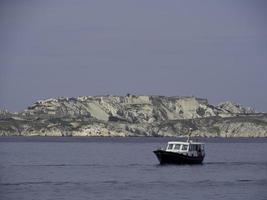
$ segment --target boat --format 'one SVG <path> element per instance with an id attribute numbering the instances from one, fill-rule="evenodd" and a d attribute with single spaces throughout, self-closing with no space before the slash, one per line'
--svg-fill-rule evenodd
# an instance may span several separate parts
<path id="1" fill-rule="evenodd" d="M 153 151 L 156 156 L 161 164 L 200 164 L 203 162 L 205 155 L 204 147 L 204 143 L 194 142 L 193 141 L 188 139 L 186 142 L 178 141 L 172 141 L 168 142 L 166 149 L 160 149 Z"/>

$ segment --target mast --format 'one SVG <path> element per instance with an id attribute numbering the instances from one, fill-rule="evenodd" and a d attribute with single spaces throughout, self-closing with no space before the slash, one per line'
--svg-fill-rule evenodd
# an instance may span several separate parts
<path id="1" fill-rule="evenodd" d="M 188 142 L 190 142 L 190 137 L 193 129 L 190 127 L 188 132 L 187 141 Z"/>

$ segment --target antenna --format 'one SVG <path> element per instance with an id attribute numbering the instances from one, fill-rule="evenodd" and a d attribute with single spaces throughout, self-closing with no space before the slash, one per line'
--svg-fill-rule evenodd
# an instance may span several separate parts
<path id="1" fill-rule="evenodd" d="M 191 141 L 190 140 L 190 137 L 193 129 L 190 127 L 188 133 L 187 142 Z"/>

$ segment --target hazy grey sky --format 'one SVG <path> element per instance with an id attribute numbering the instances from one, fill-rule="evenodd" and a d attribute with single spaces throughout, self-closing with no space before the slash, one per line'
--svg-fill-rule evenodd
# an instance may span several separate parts
<path id="1" fill-rule="evenodd" d="M 152 0 L 105 0 L 0 0 L 0 108 L 12 111 L 20 111 L 40 99 L 63 96 L 98 95 L 124 95 L 128 93 L 164 95 L 195 96 L 208 98 L 211 103 L 217 103 L 228 100 L 254 107 L 259 111 L 267 111 L 267 1 L 250 0 Z"/>

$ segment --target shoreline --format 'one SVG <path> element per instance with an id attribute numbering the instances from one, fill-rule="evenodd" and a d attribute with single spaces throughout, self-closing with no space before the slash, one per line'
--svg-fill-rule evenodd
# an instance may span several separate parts
<path id="1" fill-rule="evenodd" d="M 123 142 L 138 142 L 138 141 L 146 143 L 147 142 L 166 142 L 172 140 L 180 140 L 184 141 L 188 138 L 186 137 L 170 137 L 166 136 L 164 137 L 142 136 L 120 137 L 116 136 L 112 137 L 106 136 L 75 136 L 71 137 L 67 136 L 31 136 L 0 136 L 0 143 L 3 142 L 86 142 Z M 267 143 L 267 137 L 191 137 L 192 140 L 210 143 L 222 142 L 225 143 L 236 143 L 257 142 Z"/>

